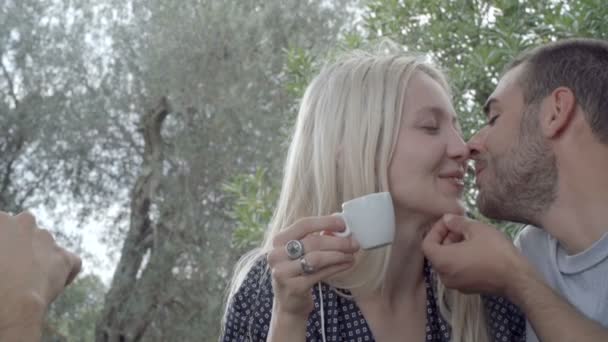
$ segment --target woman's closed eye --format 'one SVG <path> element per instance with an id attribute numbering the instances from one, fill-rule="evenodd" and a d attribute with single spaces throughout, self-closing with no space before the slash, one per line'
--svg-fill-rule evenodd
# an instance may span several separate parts
<path id="1" fill-rule="evenodd" d="M 420 128 L 430 133 L 435 133 L 439 131 L 439 124 L 436 122 L 425 122 L 420 125 Z"/>

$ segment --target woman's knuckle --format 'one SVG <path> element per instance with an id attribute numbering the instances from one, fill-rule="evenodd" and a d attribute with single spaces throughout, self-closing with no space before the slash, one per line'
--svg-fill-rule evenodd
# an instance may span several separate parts
<path id="1" fill-rule="evenodd" d="M 300 218 L 295 221 L 289 228 L 292 229 L 300 229 L 303 227 L 307 226 L 309 223 L 309 218 L 303 217 L 305 218 Z"/>
<path id="2" fill-rule="evenodd" d="M 273 249 L 267 254 L 266 259 L 267 263 L 269 266 L 273 266 L 276 263 L 277 259 L 277 254 L 276 249 Z"/>
<path id="3" fill-rule="evenodd" d="M 277 281 L 279 281 L 281 278 L 281 273 L 279 269 L 275 268 L 272 268 L 270 269 L 271 277 Z"/>
<path id="4" fill-rule="evenodd" d="M 323 259 L 320 253 L 310 253 L 308 257 L 307 255 L 307 263 L 313 267 L 313 268 L 317 268 L 323 265 L 322 264 Z"/>
<path id="5" fill-rule="evenodd" d="M 282 243 L 281 234 L 277 235 L 272 239 L 272 245 L 273 247 L 277 247 L 283 244 Z"/>
<path id="6" fill-rule="evenodd" d="M 303 241 L 304 244 L 307 250 L 310 251 L 320 250 L 321 248 L 321 237 L 317 235 L 308 235 Z"/>

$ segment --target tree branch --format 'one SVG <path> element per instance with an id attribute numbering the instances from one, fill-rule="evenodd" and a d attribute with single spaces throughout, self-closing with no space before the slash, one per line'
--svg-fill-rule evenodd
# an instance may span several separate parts
<path id="1" fill-rule="evenodd" d="M 16 95 L 16 94 L 13 81 L 8 71 L 1 58 L 0 59 L 0 65 L 3 71 L 3 73 L 8 83 L 8 89 L 10 97 L 12 98 L 15 104 L 15 108 L 19 106 L 19 101 Z"/>

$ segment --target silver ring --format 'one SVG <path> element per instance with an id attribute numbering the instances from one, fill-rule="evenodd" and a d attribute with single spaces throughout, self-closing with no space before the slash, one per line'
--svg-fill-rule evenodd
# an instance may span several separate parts
<path id="1" fill-rule="evenodd" d="M 300 258 L 305 254 L 304 249 L 303 243 L 299 240 L 291 240 L 286 243 L 285 248 L 286 252 L 288 256 L 291 260 L 296 260 Z"/>
<path id="2" fill-rule="evenodd" d="M 303 255 L 300 259 L 300 263 L 302 270 L 303 273 L 306 274 L 311 274 L 315 272 L 315 270 L 313 266 L 309 264 L 304 256 Z"/>

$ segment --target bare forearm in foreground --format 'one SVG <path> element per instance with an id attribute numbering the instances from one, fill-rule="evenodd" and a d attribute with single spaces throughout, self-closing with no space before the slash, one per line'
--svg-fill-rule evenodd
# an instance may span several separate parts
<path id="1" fill-rule="evenodd" d="M 541 279 L 539 275 L 529 269 L 521 272 L 518 279 L 513 280 L 513 289 L 508 294 L 509 298 L 523 310 L 540 341 L 587 342 L 593 342 L 608 341 L 608 329 L 598 323 L 586 317 L 558 294 Z"/>

